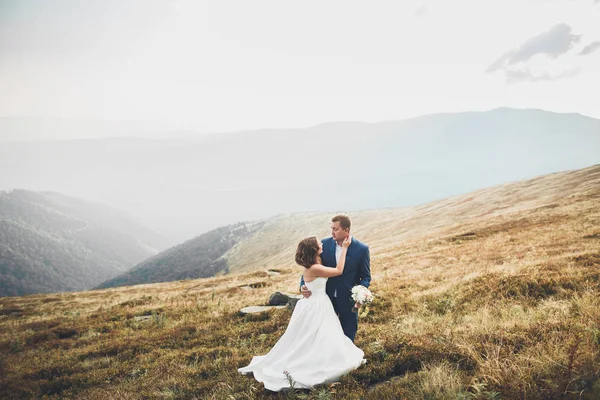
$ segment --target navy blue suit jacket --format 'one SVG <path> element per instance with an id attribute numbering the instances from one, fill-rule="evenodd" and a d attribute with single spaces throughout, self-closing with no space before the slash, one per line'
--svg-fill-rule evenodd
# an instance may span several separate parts
<path id="1" fill-rule="evenodd" d="M 369 288 L 371 279 L 370 270 L 370 252 L 369 247 L 365 244 L 352 237 L 352 241 L 346 253 L 346 260 L 343 273 L 339 276 L 329 278 L 326 285 L 326 292 L 332 299 L 336 288 L 338 300 L 346 301 L 350 302 L 351 293 L 352 287 L 359 284 Z M 332 236 L 322 240 L 323 246 L 323 252 L 321 255 L 323 265 L 329 267 L 337 267 L 335 255 L 336 243 Z M 302 275 L 300 286 L 304 285 L 304 280 Z"/>

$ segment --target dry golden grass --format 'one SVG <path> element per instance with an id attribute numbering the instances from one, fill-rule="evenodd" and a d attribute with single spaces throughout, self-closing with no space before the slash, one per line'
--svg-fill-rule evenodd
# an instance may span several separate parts
<path id="1" fill-rule="evenodd" d="M 237 374 L 237 368 L 246 365 L 253 355 L 266 353 L 284 332 L 291 314 L 285 309 L 244 317 L 237 311 L 247 305 L 264 304 L 273 291 L 297 292 L 300 267 L 292 266 L 294 245 L 309 232 L 326 235 L 329 215 L 286 215 L 268 222 L 260 235 L 239 246 L 229 255 L 240 271 L 258 270 L 219 277 L 84 292 L 0 298 L 0 398 L 157 399 L 369 398 L 380 399 L 413 398 L 600 399 L 600 166 L 477 191 L 419 207 L 365 211 L 352 215 L 356 236 L 371 246 L 374 302 L 361 317 L 356 344 L 365 351 L 368 363 L 342 378 L 339 384 L 302 391 L 272 394 L 251 378 Z M 282 275 L 268 276 L 267 268 L 280 268 Z M 254 282 L 257 288 L 249 290 L 240 287 Z"/>

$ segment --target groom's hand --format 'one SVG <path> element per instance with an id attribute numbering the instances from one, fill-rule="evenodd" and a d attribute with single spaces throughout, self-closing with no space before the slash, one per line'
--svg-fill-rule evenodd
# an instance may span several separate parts
<path id="1" fill-rule="evenodd" d="M 307 298 L 311 296 L 312 292 L 308 289 L 306 285 L 303 285 L 301 289 L 301 294 L 305 297 L 303 298 Z"/>

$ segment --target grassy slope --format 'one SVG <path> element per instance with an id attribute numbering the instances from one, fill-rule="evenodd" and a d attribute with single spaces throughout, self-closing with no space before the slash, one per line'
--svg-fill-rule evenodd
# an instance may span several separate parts
<path id="1" fill-rule="evenodd" d="M 561 173 L 492 188 L 413 208 L 366 211 L 352 214 L 356 237 L 372 246 L 372 288 L 378 299 L 361 317 L 356 344 L 364 350 L 369 363 L 344 377 L 340 384 L 307 392 L 308 398 L 493 398 L 493 391 L 505 398 L 599 398 L 600 390 L 600 165 L 583 170 Z M 235 369 L 248 363 L 252 355 L 266 353 L 284 332 L 290 315 L 285 309 L 256 316 L 240 316 L 238 310 L 243 306 L 264 303 L 272 291 L 296 291 L 300 269 L 290 262 L 297 241 L 310 232 L 326 236 L 329 214 L 280 216 L 254 238 L 251 247 L 238 246 L 229 257 L 242 273 L 218 277 L 73 293 L 0 298 L 0 398 L 32 397 L 97 399 L 114 398 L 294 398 L 294 394 L 271 395 L 251 378 L 238 375 Z M 248 292 L 238 286 L 261 282 L 264 286 Z M 282 276 L 267 276 L 266 268 L 282 268 Z M 147 321 L 136 321 L 134 316 L 151 315 Z"/>

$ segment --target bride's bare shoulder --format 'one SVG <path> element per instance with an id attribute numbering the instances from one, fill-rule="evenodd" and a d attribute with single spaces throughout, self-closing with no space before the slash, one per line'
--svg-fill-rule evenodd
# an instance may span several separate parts
<path id="1" fill-rule="evenodd" d="M 311 265 L 308 269 L 309 270 L 317 270 L 323 268 L 327 268 L 324 265 L 320 264 L 315 264 Z"/>
<path id="2" fill-rule="evenodd" d="M 321 264 L 314 264 L 309 267 L 305 269 L 305 273 L 303 274 L 306 276 L 310 276 L 319 271 L 323 269 L 321 268 L 326 268 Z"/>

